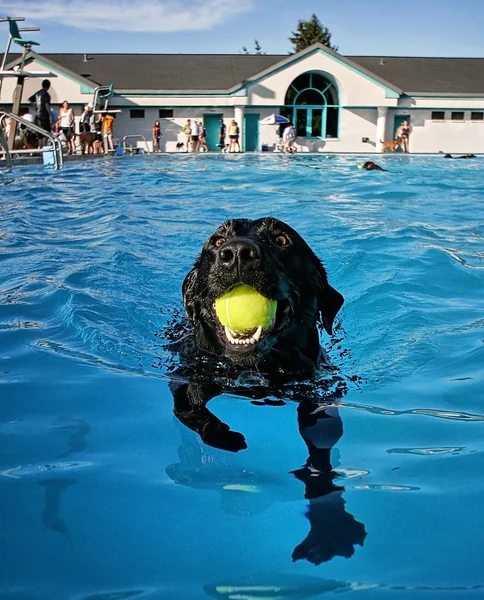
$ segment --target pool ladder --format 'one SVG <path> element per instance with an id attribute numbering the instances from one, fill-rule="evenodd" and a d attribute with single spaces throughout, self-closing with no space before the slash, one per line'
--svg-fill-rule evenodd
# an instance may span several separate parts
<path id="1" fill-rule="evenodd" d="M 128 144 L 127 145 L 126 140 L 130 138 L 135 138 L 140 139 L 144 142 L 147 155 L 148 154 L 152 153 L 151 152 L 145 136 L 144 136 L 140 134 L 130 134 L 132 135 L 127 135 L 123 137 L 123 153 L 125 154 L 128 152 L 135 153 L 135 149 L 137 151 L 138 148 L 133 146 L 132 144 Z"/>

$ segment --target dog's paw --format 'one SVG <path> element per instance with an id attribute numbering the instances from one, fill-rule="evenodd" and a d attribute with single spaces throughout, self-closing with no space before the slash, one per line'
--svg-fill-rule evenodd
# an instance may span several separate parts
<path id="1" fill-rule="evenodd" d="M 228 430 L 222 430 L 207 432 L 203 437 L 203 442 L 212 447 L 233 452 L 238 452 L 247 448 L 247 444 L 245 438 L 241 433 L 233 431 L 226 429 Z"/>

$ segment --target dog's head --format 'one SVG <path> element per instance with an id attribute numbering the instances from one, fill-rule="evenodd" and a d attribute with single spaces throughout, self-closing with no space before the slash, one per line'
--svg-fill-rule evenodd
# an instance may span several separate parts
<path id="1" fill-rule="evenodd" d="M 342 295 L 329 285 L 323 265 L 300 235 L 286 224 L 271 217 L 256 220 L 235 219 L 225 222 L 209 237 L 193 267 L 186 277 L 182 289 L 185 309 L 193 326 L 196 344 L 199 348 L 215 355 L 230 365 L 245 368 L 253 368 L 265 373 L 308 373 L 317 366 L 320 355 L 318 321 L 331 335 L 334 318 L 344 301 Z M 216 299 L 239 284 L 250 286 L 266 297 L 277 301 L 277 312 L 271 324 L 255 342 L 234 343 L 216 315 L 214 305 Z"/>

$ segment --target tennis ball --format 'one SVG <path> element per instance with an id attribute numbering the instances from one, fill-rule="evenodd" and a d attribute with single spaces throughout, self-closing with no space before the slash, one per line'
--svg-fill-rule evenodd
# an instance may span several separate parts
<path id="1" fill-rule="evenodd" d="M 253 288 L 246 285 L 239 285 L 215 300 L 215 312 L 222 325 L 229 327 L 233 331 L 239 333 L 247 333 L 260 326 L 265 329 L 269 326 L 276 313 L 277 305 L 277 301 L 268 299 L 259 293 Z"/>
<path id="2" fill-rule="evenodd" d="M 359 164 L 358 167 L 358 169 L 363 169 L 363 165 Z"/>

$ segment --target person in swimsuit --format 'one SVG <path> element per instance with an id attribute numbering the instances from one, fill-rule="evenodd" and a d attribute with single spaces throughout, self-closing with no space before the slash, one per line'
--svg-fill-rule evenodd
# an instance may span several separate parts
<path id="1" fill-rule="evenodd" d="M 162 136 L 161 131 L 160 124 L 159 120 L 156 120 L 153 126 L 152 133 L 153 131 L 153 151 L 156 152 L 161 152 L 160 143 L 160 139 Z"/>
<path id="2" fill-rule="evenodd" d="M 408 144 L 409 140 L 409 136 L 412 130 L 410 124 L 405 119 L 402 123 L 398 129 L 397 128 L 396 137 L 397 139 L 401 140 L 402 144 L 402 149 L 404 153 L 409 153 Z"/>

